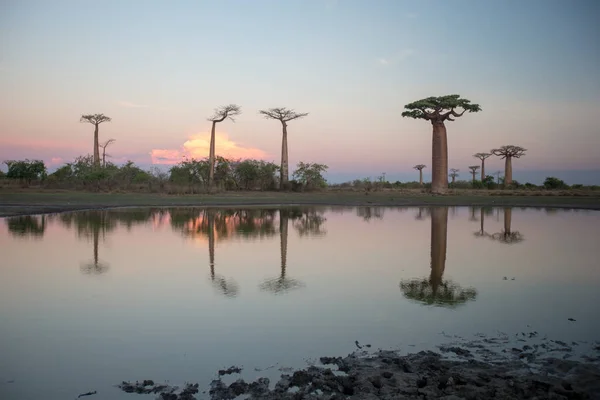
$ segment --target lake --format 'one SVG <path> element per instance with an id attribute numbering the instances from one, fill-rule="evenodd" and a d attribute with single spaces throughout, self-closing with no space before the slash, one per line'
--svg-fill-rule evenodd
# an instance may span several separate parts
<path id="1" fill-rule="evenodd" d="M 244 378 L 276 377 L 289 368 L 303 367 L 322 356 L 344 356 L 363 345 L 409 352 L 432 348 L 452 337 L 472 337 L 479 333 L 512 335 L 533 330 L 557 340 L 591 342 L 600 339 L 600 321 L 597 310 L 600 303 L 600 211 L 518 208 L 440 207 L 290 207 L 282 208 L 226 208 L 120 209 L 5 218 L 0 223 L 0 399 L 71 399 L 82 393 L 98 390 L 91 400 L 138 397 L 120 392 L 114 385 L 124 380 L 152 379 L 174 383 L 197 382 L 205 389 L 220 369 L 234 365 L 244 366 Z"/>

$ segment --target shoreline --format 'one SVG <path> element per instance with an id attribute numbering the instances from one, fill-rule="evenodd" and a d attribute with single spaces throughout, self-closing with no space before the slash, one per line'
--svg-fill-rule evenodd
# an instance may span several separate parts
<path id="1" fill-rule="evenodd" d="M 0 190 L 0 217 L 5 217 L 78 211 L 124 208 L 163 208 L 180 207 L 225 208 L 229 207 L 262 208 L 303 206 L 308 207 L 324 206 L 343 207 L 430 207 L 437 206 L 460 207 L 514 207 L 600 210 L 600 196 L 526 195 L 511 195 L 499 196 L 475 194 L 459 194 L 435 195 L 412 192 L 393 191 L 371 192 L 326 192 L 304 193 L 256 192 L 239 192 L 205 195 L 167 195 L 140 193 L 119 193 L 55 192 L 18 192 L 4 193 Z"/>

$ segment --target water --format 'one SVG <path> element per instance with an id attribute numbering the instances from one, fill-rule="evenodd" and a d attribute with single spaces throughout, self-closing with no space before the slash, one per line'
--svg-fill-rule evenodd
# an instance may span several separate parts
<path id="1" fill-rule="evenodd" d="M 450 335 L 470 337 L 477 333 L 515 333 L 534 330 L 563 341 L 593 341 L 600 338 L 600 322 L 597 316 L 600 279 L 599 262 L 600 212 L 550 209 L 316 207 L 275 209 L 129 209 L 8 218 L 0 222 L 0 399 L 66 399 L 97 389 L 94 399 L 133 398 L 113 387 L 123 380 L 151 379 L 179 384 L 189 380 L 206 387 L 218 369 L 242 364 L 245 378 L 281 375 L 280 368 L 302 367 L 323 355 L 345 355 L 356 349 L 355 341 L 378 348 L 398 348 L 410 352 L 440 344 Z"/>

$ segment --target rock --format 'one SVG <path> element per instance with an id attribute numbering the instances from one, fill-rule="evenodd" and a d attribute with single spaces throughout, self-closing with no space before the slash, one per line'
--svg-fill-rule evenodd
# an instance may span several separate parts
<path id="1" fill-rule="evenodd" d="M 393 377 L 393 373 L 392 373 L 389 371 L 384 371 L 382 374 L 382 375 L 384 378 L 389 379 Z"/>
<path id="2" fill-rule="evenodd" d="M 234 366 L 232 366 L 226 369 L 218 371 L 218 375 L 221 376 L 228 375 L 236 373 L 238 374 L 242 372 L 242 368 Z"/>
<path id="3" fill-rule="evenodd" d="M 423 378 L 419 378 L 416 383 L 418 388 L 424 388 L 427 384 L 428 382 L 426 377 L 421 377 Z"/>

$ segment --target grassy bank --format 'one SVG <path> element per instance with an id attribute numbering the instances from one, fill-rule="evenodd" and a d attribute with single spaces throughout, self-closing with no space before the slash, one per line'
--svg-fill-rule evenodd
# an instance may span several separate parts
<path id="1" fill-rule="evenodd" d="M 0 216 L 5 216 L 99 208 L 138 206 L 207 206 L 312 205 L 384 206 L 432 206 L 436 205 L 459 206 L 504 206 L 527 207 L 547 207 L 600 209 L 600 195 L 572 196 L 562 192 L 553 192 L 489 193 L 485 191 L 455 191 L 443 196 L 430 195 L 417 190 L 390 190 L 366 193 L 359 191 L 331 191 L 303 193 L 257 192 L 229 192 L 216 194 L 186 195 L 171 195 L 140 193 L 107 193 L 34 191 L 22 190 L 20 191 L 0 191 Z"/>

